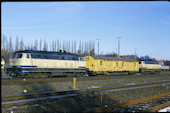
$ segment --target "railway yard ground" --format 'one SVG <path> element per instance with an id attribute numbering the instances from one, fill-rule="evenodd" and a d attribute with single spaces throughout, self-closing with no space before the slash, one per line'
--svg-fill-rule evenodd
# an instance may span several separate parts
<path id="1" fill-rule="evenodd" d="M 47 112 L 51 113 L 52 112 L 139 112 L 144 111 L 144 112 L 157 110 L 156 112 L 163 107 L 167 107 L 170 106 L 170 72 L 161 72 L 161 74 L 154 74 L 142 75 L 138 74 L 130 75 L 123 75 L 103 76 L 81 77 L 76 77 L 76 88 L 74 88 L 73 77 L 62 77 L 48 78 L 22 79 L 9 79 L 7 76 L 1 77 L 1 86 L 2 112 L 4 113 L 8 112 L 9 113 L 13 112 L 14 113 L 27 112 L 32 113 Z"/>

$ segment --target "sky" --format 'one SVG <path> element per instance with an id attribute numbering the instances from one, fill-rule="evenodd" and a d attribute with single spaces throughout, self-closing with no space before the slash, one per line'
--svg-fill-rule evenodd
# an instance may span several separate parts
<path id="1" fill-rule="evenodd" d="M 95 39 L 101 39 L 99 42 L 99 52 L 104 54 L 116 52 L 116 48 L 118 48 L 118 41 L 117 37 L 121 37 L 120 40 L 120 55 L 134 55 L 136 49 L 136 53 L 139 57 L 142 56 L 149 55 L 150 57 L 155 58 L 161 60 L 170 60 L 170 2 L 166 1 L 106 1 L 90 2 L 92 1 L 84 2 L 81 1 L 77 2 L 1 2 L 1 34 L 2 34 L 8 37 L 12 37 L 14 41 L 18 35 L 19 40 L 23 38 L 24 43 L 33 43 L 36 39 L 40 39 L 45 40 L 50 43 L 51 42 L 58 39 L 67 41 L 71 40 L 72 41 L 76 40 L 77 44 L 80 41 L 95 41 L 95 52 L 98 53 L 98 40 Z"/>

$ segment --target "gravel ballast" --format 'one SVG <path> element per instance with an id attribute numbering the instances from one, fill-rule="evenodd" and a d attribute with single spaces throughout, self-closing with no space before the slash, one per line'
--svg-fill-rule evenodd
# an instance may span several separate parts
<path id="1" fill-rule="evenodd" d="M 27 90 L 26 94 L 30 93 L 34 93 L 50 91 L 60 91 L 73 89 L 73 80 L 70 76 L 70 78 L 63 78 L 62 80 L 54 82 L 56 81 L 54 79 L 58 80 L 55 78 L 46 79 L 44 78 L 42 82 L 34 82 L 37 80 L 33 80 L 33 82 L 31 82 L 28 80 L 27 80 L 21 83 L 23 84 L 3 85 L 2 83 L 1 88 L 1 94 L 2 98 L 4 96 L 18 95 L 25 94 L 24 92 L 23 94 L 23 90 Z M 77 78 L 76 83 L 76 89 L 88 88 L 93 87 L 103 87 L 117 85 L 125 84 L 129 83 L 141 83 L 157 81 L 162 80 L 170 80 L 170 76 L 169 74 L 165 74 L 165 75 L 144 75 L 139 75 L 115 76 L 109 76 L 91 77 L 81 77 Z M 67 81 L 61 82 L 65 79 L 70 79 Z M 53 82 L 50 82 L 50 80 L 53 80 Z M 23 81 L 22 78 L 21 81 Z"/>

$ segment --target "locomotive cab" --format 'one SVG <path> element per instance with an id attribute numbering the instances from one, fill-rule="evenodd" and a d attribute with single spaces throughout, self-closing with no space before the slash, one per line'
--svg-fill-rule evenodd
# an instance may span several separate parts
<path id="1" fill-rule="evenodd" d="M 142 74 L 151 73 L 160 73 L 161 69 L 161 66 L 158 62 L 154 61 L 140 61 L 139 64 L 139 70 Z"/>
<path id="2" fill-rule="evenodd" d="M 20 67 L 23 66 L 21 67 L 26 66 L 31 66 L 31 57 L 30 53 L 14 53 L 10 59 L 9 62 L 10 67 L 17 66 L 15 67 Z"/>
<path id="3" fill-rule="evenodd" d="M 30 53 L 19 52 L 15 52 L 9 60 L 9 68 L 7 68 L 7 74 L 8 74 L 13 77 L 16 78 L 16 77 L 20 78 L 22 74 L 23 75 L 24 73 L 23 68 L 31 67 L 32 65 L 31 57 Z"/>

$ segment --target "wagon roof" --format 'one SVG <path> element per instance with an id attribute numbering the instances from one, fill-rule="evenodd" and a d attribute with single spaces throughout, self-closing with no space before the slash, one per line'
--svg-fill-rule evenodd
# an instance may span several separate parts
<path id="1" fill-rule="evenodd" d="M 110 60 L 123 61 L 130 61 L 137 62 L 137 60 L 135 59 L 123 58 L 119 57 L 121 58 L 117 57 L 105 57 L 97 56 L 93 56 L 94 59 L 99 59 L 106 60 Z"/>

